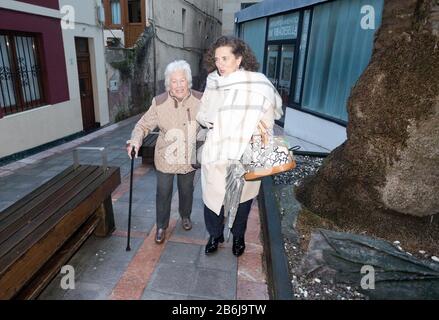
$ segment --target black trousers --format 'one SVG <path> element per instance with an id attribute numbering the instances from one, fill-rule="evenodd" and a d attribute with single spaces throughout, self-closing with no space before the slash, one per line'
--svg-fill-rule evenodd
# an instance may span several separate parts
<path id="1" fill-rule="evenodd" d="M 210 236 L 217 238 L 223 235 L 224 228 L 226 221 L 224 221 L 224 206 L 222 206 L 219 216 L 205 205 L 204 208 L 204 216 L 205 220 L 206 228 Z M 247 225 L 248 218 L 250 211 L 253 198 L 245 202 L 239 204 L 237 212 L 233 226 L 231 230 L 232 234 L 236 237 L 244 237 Z"/>
<path id="2" fill-rule="evenodd" d="M 173 183 L 175 174 L 164 173 L 156 170 L 157 179 L 156 200 L 156 218 L 157 228 L 162 228 L 166 229 L 168 227 L 170 218 L 171 205 L 173 190 Z M 177 174 L 177 183 L 179 198 L 179 213 L 182 218 L 186 218 L 190 217 L 192 208 L 193 200 L 194 185 L 193 183 L 196 170 L 191 172 L 186 174 Z"/>

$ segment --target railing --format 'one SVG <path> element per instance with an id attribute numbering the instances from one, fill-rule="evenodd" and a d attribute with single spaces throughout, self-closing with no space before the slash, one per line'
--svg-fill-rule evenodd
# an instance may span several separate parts
<path id="1" fill-rule="evenodd" d="M 2 108 L 2 113 L 7 115 L 31 109 L 40 106 L 44 104 L 43 91 L 41 79 L 41 68 L 39 62 L 38 45 L 36 37 L 25 35 L 16 35 L 9 33 L 0 33 L 0 108 Z"/>

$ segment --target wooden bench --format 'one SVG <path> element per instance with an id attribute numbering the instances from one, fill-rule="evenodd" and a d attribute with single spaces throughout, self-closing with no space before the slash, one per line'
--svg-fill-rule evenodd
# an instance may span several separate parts
<path id="1" fill-rule="evenodd" d="M 138 156 L 142 157 L 142 163 L 145 164 L 154 164 L 154 159 L 155 145 L 158 137 L 159 129 L 157 128 L 146 136 L 143 141 L 142 145 L 139 150 L 138 155 Z"/>
<path id="2" fill-rule="evenodd" d="M 0 299 L 35 299 L 52 279 L 60 272 L 61 268 L 72 256 L 93 231 L 96 236 L 106 236 L 111 234 L 114 229 L 114 219 L 111 198 L 111 194 L 120 183 L 120 169 L 116 167 L 74 164 L 63 171 L 0 213 Z"/>

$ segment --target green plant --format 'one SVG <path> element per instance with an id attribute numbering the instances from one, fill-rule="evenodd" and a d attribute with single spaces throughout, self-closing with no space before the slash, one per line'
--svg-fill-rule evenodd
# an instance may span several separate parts
<path id="1" fill-rule="evenodd" d="M 119 70 L 122 79 L 126 79 L 131 77 L 133 69 L 135 53 L 133 50 L 128 50 L 127 54 L 125 59 L 120 61 L 110 62 L 110 64 L 114 69 Z"/>

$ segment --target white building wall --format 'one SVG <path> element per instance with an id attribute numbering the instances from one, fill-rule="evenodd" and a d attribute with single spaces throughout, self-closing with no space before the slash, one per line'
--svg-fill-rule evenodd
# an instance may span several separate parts
<path id="1" fill-rule="evenodd" d="M 101 1 L 83 1 L 79 2 L 72 0 L 59 0 L 60 8 L 65 5 L 71 5 L 75 10 L 75 28 L 62 30 L 70 99 L 69 101 L 64 102 L 53 105 L 49 105 L 6 116 L 1 119 L 0 134 L 0 158 L 38 146 L 79 132 L 83 130 L 75 47 L 74 36 L 89 37 L 90 56 L 93 84 L 95 116 L 97 122 L 100 122 L 101 126 L 109 122 L 108 102 L 105 71 L 104 48 L 104 41 L 102 29 L 97 23 L 95 6 Z M 57 11 L 52 9 L 40 9 L 36 6 L 14 1 L 4 1 L 8 8 L 27 13 L 33 14 L 37 11 L 41 15 L 55 17 L 63 16 Z"/>
<path id="2" fill-rule="evenodd" d="M 99 23 L 97 19 L 97 7 L 100 2 L 99 0 L 91 1 L 81 1 L 80 4 L 76 1 L 72 0 L 59 0 L 60 8 L 64 5 L 72 5 L 75 10 L 75 24 L 74 29 L 67 29 L 63 30 L 63 36 L 69 86 L 70 99 L 75 101 L 81 109 L 80 101 L 78 76 L 76 58 L 75 37 L 81 37 L 88 38 L 90 55 L 90 63 L 92 78 L 95 118 L 96 122 L 99 122 L 101 126 L 109 123 L 109 118 L 105 61 L 103 28 Z M 82 115 L 81 117 L 81 127 L 82 125 Z"/>
<path id="3" fill-rule="evenodd" d="M 263 0 L 243 0 L 245 1 L 239 0 L 221 0 L 223 8 L 222 13 L 222 35 L 234 35 L 234 17 L 235 13 L 241 10 L 241 4 L 244 3 L 256 3 L 261 1 Z"/>

